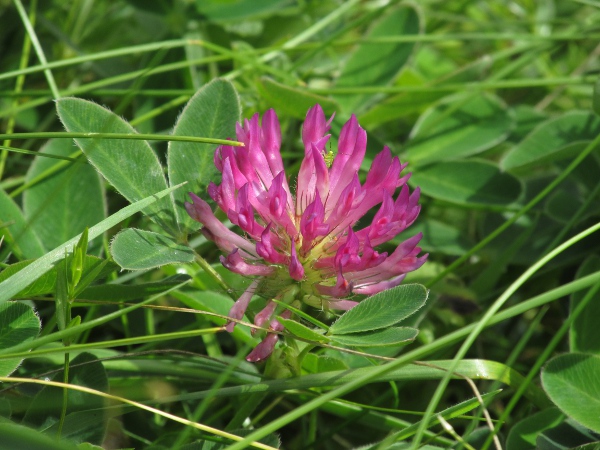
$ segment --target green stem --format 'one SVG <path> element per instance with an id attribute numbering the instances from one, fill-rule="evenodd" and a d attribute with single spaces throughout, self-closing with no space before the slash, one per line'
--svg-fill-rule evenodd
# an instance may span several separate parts
<path id="1" fill-rule="evenodd" d="M 50 69 L 60 68 L 78 65 L 84 63 L 105 59 L 114 58 L 121 56 L 129 56 L 133 54 L 139 54 L 157 50 L 181 47 L 190 44 L 189 40 L 182 39 L 180 40 L 173 40 L 127 47 L 106 51 L 88 54 L 84 56 L 75 57 L 59 61 L 55 61 L 26 68 L 21 68 L 18 70 L 6 72 L 0 74 L 0 80 L 42 71 Z"/>
<path id="2" fill-rule="evenodd" d="M 237 299 L 233 290 L 225 281 L 221 276 L 204 258 L 194 251 L 195 259 L 200 266 L 208 275 L 212 277 L 215 282 L 233 299 L 235 300 Z"/>
<path id="3" fill-rule="evenodd" d="M 38 57 L 38 58 L 42 64 L 48 64 L 42 47 L 38 39 L 32 24 L 29 19 L 22 4 L 21 0 L 13 0 L 14 3 L 23 23 Z M 44 69 L 44 73 L 55 100 L 56 99 L 60 98 L 60 94 L 51 71 L 50 69 Z M 32 8 L 36 7 L 34 2 Z"/>
<path id="4" fill-rule="evenodd" d="M 137 345 L 158 342 L 163 342 L 168 340 L 183 339 L 200 336 L 207 334 L 214 334 L 223 331 L 223 327 L 214 327 L 198 330 L 182 331 L 145 336 L 131 337 L 123 339 L 112 340 L 81 344 L 73 344 L 68 347 L 47 348 L 43 349 L 22 352 L 0 353 L 0 360 L 18 357 L 32 357 L 41 355 L 80 351 Z M 123 315 L 131 308 L 124 308 L 118 311 L 119 315 Z M 80 329 L 84 324 L 68 328 L 65 331 L 71 330 L 76 328 Z M 47 336 L 57 336 L 61 331 Z M 48 343 L 54 341 L 44 339 L 44 343 Z M 71 332 L 68 336 L 74 335 Z M 39 339 L 34 342 L 42 341 Z"/>
<path id="5" fill-rule="evenodd" d="M 596 74 L 577 77 L 561 77 L 538 79 L 514 79 L 498 81 L 484 82 L 476 82 L 452 83 L 434 86 L 374 86 L 352 87 L 307 88 L 307 91 L 317 94 L 326 95 L 344 95 L 367 94 L 383 94 L 427 92 L 443 92 L 478 91 L 489 90 L 522 88 L 541 87 L 563 85 L 592 85 L 597 78 Z"/>
<path id="6" fill-rule="evenodd" d="M 68 403 L 68 389 L 63 387 L 63 400 L 60 418 L 57 431 L 57 438 L 60 439 L 65 419 L 67 411 Z M 64 359 L 63 382 L 67 385 L 69 382 L 69 353 L 64 353 Z"/>
<path id="7" fill-rule="evenodd" d="M 20 70 L 26 67 L 29 59 L 31 46 L 31 41 L 29 34 L 25 34 L 19 66 Z M 0 180 L 2 178 L 8 154 L 6 147 L 10 147 L 11 141 L 7 139 L 4 142 L 4 147 L 0 156 Z M 16 81 L 15 86 L 14 93 L 17 94 L 21 93 L 25 79 L 25 75 L 19 75 Z M 31 3 L 30 15 L 29 20 L 31 24 L 35 23 L 37 4 L 37 0 L 33 0 Z M 15 120 L 15 116 L 13 113 L 9 118 L 6 130 L 7 133 L 12 133 L 14 130 Z M 14 98 L 12 103 L 13 107 L 16 107 L 18 103 L 18 98 Z"/>
<path id="8" fill-rule="evenodd" d="M 106 133 L 90 132 L 86 133 L 70 132 L 29 132 L 27 133 L 12 133 L 0 134 L 0 139 L 16 139 L 35 138 L 46 139 L 61 138 L 84 139 L 123 139 L 159 141 L 176 141 L 187 142 L 206 143 L 220 145 L 245 146 L 240 142 L 222 139 L 205 138 L 201 137 L 152 134 L 124 133 Z"/>

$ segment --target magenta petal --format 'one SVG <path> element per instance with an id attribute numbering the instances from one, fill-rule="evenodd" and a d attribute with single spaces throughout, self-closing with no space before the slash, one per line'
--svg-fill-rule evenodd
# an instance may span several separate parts
<path id="1" fill-rule="evenodd" d="M 302 138 L 306 151 L 310 150 L 311 143 L 316 142 L 323 137 L 329 128 L 328 123 L 325 118 L 324 112 L 320 105 L 317 104 L 308 110 L 302 129 Z"/>
<path id="2" fill-rule="evenodd" d="M 351 119 L 345 126 L 346 130 L 346 135 L 343 140 L 341 135 L 337 154 L 332 165 L 330 173 L 330 191 L 327 203 L 325 207 L 326 211 L 330 211 L 334 208 L 345 188 L 351 181 L 355 173 L 359 171 L 366 152 L 367 140 L 367 136 L 366 131 L 357 125 L 354 127 Z"/>
<path id="3" fill-rule="evenodd" d="M 343 268 L 347 266 L 354 267 L 360 263 L 360 258 L 358 254 L 359 250 L 359 245 L 360 243 L 356 235 L 351 228 L 349 228 L 345 243 L 339 247 L 336 253 L 334 261 L 335 266 Z"/>
<path id="4" fill-rule="evenodd" d="M 271 275 L 275 270 L 271 267 L 259 264 L 248 264 L 241 256 L 237 248 L 226 257 L 220 256 L 221 264 L 229 270 L 235 273 L 238 273 L 242 275 L 250 276 L 254 275 L 263 276 Z"/>
<path id="5" fill-rule="evenodd" d="M 258 280 L 254 280 L 235 303 L 230 310 L 228 316 L 233 319 L 241 320 L 243 317 L 250 301 L 257 287 L 259 282 Z M 229 322 L 225 328 L 229 333 L 233 332 L 236 322 Z"/>
<path id="6" fill-rule="evenodd" d="M 346 297 L 353 292 L 353 283 L 347 281 L 339 269 L 337 276 L 337 280 L 335 286 L 326 286 L 318 284 L 316 286 L 318 291 L 322 294 L 327 295 L 333 297 Z"/>
<path id="7" fill-rule="evenodd" d="M 272 225 L 270 222 L 263 232 L 260 240 L 256 244 L 256 253 L 260 256 L 266 261 L 275 264 L 286 264 L 287 258 L 276 250 L 273 244 L 273 238 L 274 236 L 271 230 Z"/>
<path id="8" fill-rule="evenodd" d="M 223 225 L 214 215 L 210 207 L 206 202 L 190 192 L 189 194 L 194 203 L 185 202 L 185 207 L 188 213 L 192 218 L 205 226 L 203 233 L 207 231 L 212 240 L 214 240 L 220 248 L 226 251 L 231 251 L 237 247 L 241 248 L 253 256 L 256 250 L 252 244 Z"/>
<path id="9" fill-rule="evenodd" d="M 309 250 L 314 239 L 320 236 L 325 236 L 329 231 L 329 225 L 324 223 L 324 215 L 325 213 L 323 204 L 319 196 L 316 196 L 315 200 L 306 208 L 302 215 L 300 222 L 300 230 L 303 237 L 302 251 L 305 252 Z"/>
<path id="10" fill-rule="evenodd" d="M 263 150 L 274 177 L 284 169 L 280 151 L 281 139 L 281 133 L 280 124 L 274 109 L 270 109 L 263 114 L 262 125 L 262 138 Z"/>
<path id="11" fill-rule="evenodd" d="M 354 292 L 358 294 L 371 295 L 400 285 L 404 279 L 407 274 L 404 273 L 389 280 L 388 280 L 368 285 L 358 286 L 354 288 Z"/>
<path id="12" fill-rule="evenodd" d="M 266 323 L 270 321 L 273 314 L 276 308 L 277 304 L 273 301 L 269 301 L 266 305 L 260 312 L 255 315 L 254 322 L 255 325 L 261 327 Z"/>
<path id="13" fill-rule="evenodd" d="M 318 193 L 322 200 L 326 200 L 329 193 L 329 172 L 322 153 L 314 144 L 312 147 L 314 167 L 314 172 L 316 180 L 316 189 Z"/>
<path id="14" fill-rule="evenodd" d="M 231 164 L 231 158 L 227 158 L 224 162 L 223 166 L 224 170 L 223 171 L 222 181 L 220 188 L 219 205 L 224 212 L 226 212 L 230 209 L 235 209 L 235 191 L 237 187 L 235 181 Z"/>
<path id="15" fill-rule="evenodd" d="M 355 307 L 359 302 L 349 300 L 335 299 L 330 299 L 323 302 L 326 309 L 349 310 Z"/>
<path id="16" fill-rule="evenodd" d="M 301 164 L 297 180 L 296 203 L 296 215 L 300 216 L 310 203 L 312 203 L 317 193 L 317 179 L 315 171 L 314 153 L 312 146 L 310 146 Z M 318 154 L 319 159 L 323 157 Z"/>
<path id="17" fill-rule="evenodd" d="M 258 344 L 246 358 L 247 362 L 259 362 L 264 360 L 270 356 L 273 351 L 278 340 L 278 335 L 274 333 L 268 333 L 266 337 Z"/>
<path id="18" fill-rule="evenodd" d="M 255 217 L 254 209 L 249 200 L 249 193 L 251 190 L 249 184 L 245 184 L 239 191 L 236 201 L 235 210 L 231 209 L 228 210 L 227 215 L 231 222 L 239 226 L 244 231 L 249 234 L 252 238 L 256 239 L 260 236 L 264 229 L 264 228 L 256 222 Z"/>
<path id="19" fill-rule="evenodd" d="M 305 273 L 304 268 L 300 262 L 297 255 L 295 244 L 294 240 L 292 240 L 291 245 L 291 253 L 290 258 L 289 273 L 292 278 L 297 281 L 302 281 L 304 277 Z"/>
<path id="20" fill-rule="evenodd" d="M 273 319 L 270 324 L 270 328 L 274 330 L 275 331 L 283 331 L 284 327 L 277 319 Z M 287 309 L 282 312 L 279 316 L 284 319 L 289 319 L 292 315 L 292 311 Z"/>
<path id="21" fill-rule="evenodd" d="M 268 193 L 270 198 L 269 203 L 269 211 L 276 219 L 280 219 L 286 211 L 287 203 L 287 193 L 283 184 L 285 180 L 285 174 L 282 170 L 274 179 L 270 187 Z"/>
<path id="22" fill-rule="evenodd" d="M 370 200 L 366 198 L 367 192 L 363 190 L 360 184 L 357 173 L 355 173 L 350 182 L 345 188 L 339 198 L 336 207 L 327 218 L 326 221 L 331 227 L 330 235 L 337 235 L 341 233 L 361 218 L 364 213 L 360 213 L 358 208 L 361 204 Z M 327 204 L 330 203 L 328 198 Z"/>

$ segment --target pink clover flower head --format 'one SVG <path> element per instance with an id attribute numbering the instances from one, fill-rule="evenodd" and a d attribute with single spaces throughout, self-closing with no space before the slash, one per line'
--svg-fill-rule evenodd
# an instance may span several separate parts
<path id="1" fill-rule="evenodd" d="M 347 298 L 354 294 L 371 295 L 400 284 L 407 273 L 423 265 L 428 255 L 419 256 L 421 233 L 401 243 L 391 254 L 377 252 L 376 247 L 394 238 L 414 222 L 420 212 L 418 187 L 411 193 L 406 183 L 411 174 L 400 175 L 406 166 L 385 147 L 374 159 L 362 185 L 357 175 L 365 157 L 367 134 L 353 115 L 343 127 L 339 136 L 338 151 L 331 163 L 326 152 L 331 118 L 327 119 L 321 107 L 317 105 L 308 111 L 302 130 L 304 154 L 294 191 L 289 186 L 280 152 L 281 134 L 278 118 L 273 110 L 267 110 L 259 124 L 259 114 L 237 125 L 237 140 L 244 143 L 244 147 L 222 145 L 215 150 L 214 163 L 222 175 L 221 185 L 209 184 L 208 193 L 233 224 L 241 228 L 242 235 L 235 233 L 218 220 L 207 203 L 191 192 L 192 203 L 185 203 L 191 217 L 203 225 L 201 232 L 226 253 L 221 259 L 223 265 L 233 272 L 255 278 L 230 311 L 230 318 L 241 320 L 254 293 L 260 293 L 301 307 L 301 302 L 323 309 L 349 310 L 358 303 Z M 281 331 L 285 328 L 275 319 L 276 303 L 271 300 L 254 319 L 255 325 L 268 327 L 271 331 Z M 246 358 L 250 361 L 260 361 L 269 357 L 277 342 L 277 334 L 270 332 Z M 372 222 L 360 229 L 353 229 L 362 217 L 377 207 Z M 279 314 L 287 319 L 292 316 L 288 309 Z M 229 323 L 225 329 L 233 331 L 234 323 Z"/>

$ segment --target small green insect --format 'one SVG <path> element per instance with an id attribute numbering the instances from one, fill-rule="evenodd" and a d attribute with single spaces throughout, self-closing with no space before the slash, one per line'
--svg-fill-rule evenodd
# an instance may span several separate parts
<path id="1" fill-rule="evenodd" d="M 328 168 L 330 168 L 332 166 L 334 158 L 334 152 L 331 150 L 329 150 L 324 156 L 324 160 L 327 167 Z"/>

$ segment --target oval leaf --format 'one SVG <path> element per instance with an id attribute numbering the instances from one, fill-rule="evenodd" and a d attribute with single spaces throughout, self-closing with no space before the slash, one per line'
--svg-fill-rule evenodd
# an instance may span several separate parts
<path id="1" fill-rule="evenodd" d="M 442 102 L 424 113 L 419 120 L 412 131 L 406 155 L 411 164 L 426 164 L 434 162 L 457 159 L 480 153 L 498 144 L 507 138 L 514 124 L 513 119 L 506 106 L 499 98 L 490 94 L 482 94 L 472 95 L 467 94 L 453 97 Z"/>
<path id="2" fill-rule="evenodd" d="M 388 327 L 396 324 L 414 313 L 424 305 L 428 296 L 428 291 L 424 286 L 416 284 L 407 284 L 383 291 L 367 298 L 341 316 L 330 328 L 330 334 L 337 335 L 370 331 Z"/>
<path id="3" fill-rule="evenodd" d="M 74 139 L 93 166 L 130 202 L 138 201 L 167 188 L 167 184 L 162 167 L 155 153 L 146 141 L 138 140 L 126 140 L 93 138 L 95 139 Z M 109 110 L 92 102 L 75 98 L 63 98 L 56 101 L 58 115 L 68 132 L 101 133 L 121 133 L 136 134 L 135 130 L 131 125 Z M 175 219 L 174 207 L 171 196 L 166 196 L 143 210 L 150 218 L 173 234 L 177 234 L 178 230 Z"/>
<path id="4" fill-rule="evenodd" d="M 549 408 L 532 415 L 522 420 L 513 426 L 508 435 L 506 444 L 506 448 L 513 450 L 530 450 L 536 447 L 536 441 L 539 435 L 544 431 L 558 426 L 565 418 L 564 414 L 557 408 Z"/>
<path id="5" fill-rule="evenodd" d="M 117 234 L 111 244 L 111 253 L 116 263 L 124 269 L 133 270 L 141 270 L 153 268 L 173 263 L 188 263 L 194 260 L 194 253 L 188 246 L 180 244 L 165 236 L 157 233 L 135 229 L 125 229 Z"/>
<path id="6" fill-rule="evenodd" d="M 363 333 L 357 333 L 345 335 L 335 335 L 331 337 L 333 341 L 345 346 L 352 347 L 376 347 L 397 346 L 411 343 L 417 337 L 419 330 L 409 327 L 392 327 L 386 329 Z"/>
<path id="7" fill-rule="evenodd" d="M 381 86 L 390 83 L 408 60 L 415 46 L 415 42 L 384 43 L 379 42 L 375 43 L 364 43 L 359 46 L 350 57 L 343 68 L 336 83 L 336 87 L 348 87 Z M 420 19 L 416 9 L 409 6 L 404 6 L 386 13 L 369 31 L 367 38 L 389 37 L 420 34 Z M 349 113 L 365 103 L 369 96 L 361 95 L 339 95 L 336 99 L 344 111 Z"/>
<path id="8" fill-rule="evenodd" d="M 41 256 L 45 253 L 45 249 L 36 233 L 31 228 L 24 217 L 20 208 L 4 190 L 0 189 L 0 236 L 5 236 L 4 242 L 0 248 L 0 259 L 4 261 L 6 253 L 10 249 L 16 253 L 19 257 L 30 258 L 36 258 Z"/>
<path id="9" fill-rule="evenodd" d="M 552 359 L 543 370 L 541 376 L 544 389 L 552 401 L 564 412 L 578 422 L 596 432 L 600 432 L 600 356 L 578 353 L 571 353 L 558 356 Z"/>
<path id="10" fill-rule="evenodd" d="M 500 171 L 493 163 L 481 160 L 470 160 L 466 161 L 450 161 L 438 164 L 434 164 L 423 167 L 413 173 L 411 180 L 413 184 L 420 187 L 422 192 L 434 198 L 460 204 L 507 205 L 517 200 L 521 193 L 521 184 L 514 176 Z"/>
<path id="11" fill-rule="evenodd" d="M 570 111 L 559 117 L 544 122 L 537 127 L 507 154 L 501 162 L 502 170 L 512 170 L 518 168 L 525 168 L 536 164 L 564 158 L 569 156 L 570 152 L 562 150 L 578 142 L 593 140 L 600 132 L 600 118 L 590 112 L 580 111 Z"/>
<path id="12" fill-rule="evenodd" d="M 25 215 L 31 223 L 31 227 L 40 238 L 46 250 L 52 249 L 83 231 L 84 227 L 89 227 L 103 220 L 107 214 L 102 183 L 96 171 L 90 165 L 83 163 L 70 163 L 66 167 L 64 162 L 42 156 L 37 156 L 27 173 L 26 181 L 30 182 L 48 170 L 54 172 L 25 191 L 23 195 L 23 207 Z M 75 151 L 71 139 L 56 139 L 50 141 L 41 149 L 40 153 L 68 156 Z M 98 242 L 90 248 L 90 252 L 96 254 L 102 251 L 102 242 Z M 65 166 L 63 169 L 56 171 L 57 166 Z"/>
<path id="13" fill-rule="evenodd" d="M 307 340 L 319 342 L 328 342 L 329 338 L 317 332 L 294 320 L 288 319 L 283 318 L 278 316 L 277 319 L 286 329 L 288 331 L 294 335 Z"/>
<path id="14" fill-rule="evenodd" d="M 232 84 L 228 81 L 217 79 L 208 84 L 198 91 L 189 101 L 183 110 L 174 128 L 173 135 L 224 139 L 235 137 L 235 124 L 240 118 L 240 105 L 238 96 Z M 191 231 L 197 230 L 201 224 L 192 220 L 185 209 L 184 202 L 189 200 L 188 191 L 194 192 L 199 195 L 203 194 L 209 182 L 213 181 L 217 172 L 213 160 L 215 145 L 189 142 L 171 141 L 169 145 L 167 158 L 169 179 L 171 186 L 188 180 L 187 187 L 173 194 L 175 201 L 178 224 L 183 224 L 182 228 Z"/>
<path id="15" fill-rule="evenodd" d="M 21 343 L 33 340 L 38 336 L 40 330 L 41 324 L 38 317 L 31 307 L 22 303 L 10 302 L 0 304 L 0 348 L 5 349 Z M 8 376 L 17 368 L 23 359 L 18 357 L 17 359 L 4 359 L 0 360 L 0 376 Z"/>

